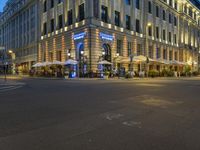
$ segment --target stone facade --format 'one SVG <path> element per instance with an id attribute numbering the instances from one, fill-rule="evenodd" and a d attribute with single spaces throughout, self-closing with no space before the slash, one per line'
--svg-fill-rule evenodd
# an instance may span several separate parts
<path id="1" fill-rule="evenodd" d="M 50 9 L 51 1 L 40 0 L 40 5 L 42 9 L 46 3 L 45 13 L 41 8 L 41 40 L 39 44 L 40 50 L 39 48 L 38 62 L 58 60 L 64 61 L 68 58 L 67 53 L 70 52 L 72 58 L 79 60 L 79 48 L 80 44 L 84 44 L 84 54 L 87 58 L 87 64 L 89 69 L 96 71 L 98 62 L 102 56 L 102 52 L 105 51 L 105 45 L 110 48 L 109 54 L 111 58 L 111 63 L 117 63 L 113 66 L 124 67 L 127 71 L 130 67 L 129 56 L 144 55 L 154 60 L 161 59 L 165 59 L 170 62 L 175 61 L 190 65 L 194 70 L 198 69 L 197 63 L 198 59 L 200 36 L 200 10 L 194 5 L 190 1 L 162 0 L 108 0 L 64 0 L 59 3 L 55 2 Z M 80 20 L 80 7 L 82 3 L 84 6 L 84 19 Z M 51 20 L 53 19 L 54 29 L 51 31 Z M 138 64 L 135 64 L 133 69 L 138 70 Z M 158 65 L 152 64 L 150 68 L 154 68 Z M 70 20 L 70 10 L 72 13 L 72 20 Z M 80 34 L 79 39 L 73 38 Z M 61 14 L 62 21 L 58 21 Z M 46 31 L 44 35 L 44 23 Z M 61 22 L 61 27 L 59 24 Z"/>
<path id="2" fill-rule="evenodd" d="M 39 35 L 38 28 L 39 30 L 39 4 L 37 0 L 9 0 L 6 4 L 6 5 L 3 12 L 0 16 L 0 45 L 5 47 L 7 51 L 11 50 L 15 56 L 15 59 L 13 63 L 14 63 L 19 70 L 19 71 L 23 71 L 27 72 L 31 67 L 37 60 L 37 54 Z"/>

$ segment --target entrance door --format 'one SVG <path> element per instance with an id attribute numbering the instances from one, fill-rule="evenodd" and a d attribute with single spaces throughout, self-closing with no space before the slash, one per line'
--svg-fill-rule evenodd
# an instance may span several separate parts
<path id="1" fill-rule="evenodd" d="M 105 54 L 103 59 L 109 62 L 111 62 L 112 58 L 111 53 L 111 48 L 109 44 L 103 44 L 103 49 L 105 53 Z M 110 71 L 111 71 L 112 67 L 111 69 L 111 65 L 105 65 L 104 68 L 105 70 Z"/>

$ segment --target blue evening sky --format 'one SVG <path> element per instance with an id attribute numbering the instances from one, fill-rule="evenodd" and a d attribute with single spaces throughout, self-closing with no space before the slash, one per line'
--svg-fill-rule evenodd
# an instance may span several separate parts
<path id="1" fill-rule="evenodd" d="M 7 0 L 0 0 L 0 12 L 4 11 L 3 10 L 3 8 Z"/>

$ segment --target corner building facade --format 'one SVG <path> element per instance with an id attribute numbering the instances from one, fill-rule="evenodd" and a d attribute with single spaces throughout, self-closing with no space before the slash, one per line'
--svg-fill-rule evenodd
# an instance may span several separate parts
<path id="1" fill-rule="evenodd" d="M 132 57 L 141 55 L 148 56 L 150 63 L 149 68 L 160 70 L 167 67 L 183 70 L 183 65 L 188 65 L 194 70 L 192 71 L 198 70 L 198 55 L 200 50 L 199 46 L 200 40 L 200 9 L 188 0 L 57 0 L 40 0 L 40 15 L 41 13 L 40 27 L 41 39 L 38 48 L 38 62 L 49 61 L 54 61 L 58 60 L 63 62 L 70 58 L 80 61 L 83 57 L 88 69 L 94 72 L 98 70 L 97 64 L 102 58 L 112 63 L 115 68 L 120 68 L 122 67 L 128 70 L 132 67 L 136 72 L 140 69 L 139 64 L 133 62 L 133 67 L 131 61 Z M 166 63 L 161 63 L 157 60 L 165 60 Z"/>

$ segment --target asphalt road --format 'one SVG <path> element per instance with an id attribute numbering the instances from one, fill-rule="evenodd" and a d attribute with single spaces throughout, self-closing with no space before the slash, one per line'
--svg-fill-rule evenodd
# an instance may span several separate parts
<path id="1" fill-rule="evenodd" d="M 0 93 L 0 150 L 200 150 L 200 80 L 166 80 L 162 79 L 126 81 L 124 80 L 115 81 L 93 80 L 71 80 L 73 81 L 57 80 L 25 79 L 21 81 L 25 83 L 22 87 Z"/>

